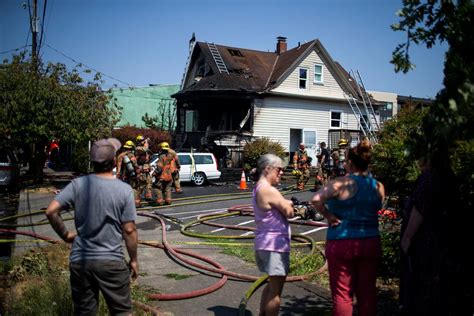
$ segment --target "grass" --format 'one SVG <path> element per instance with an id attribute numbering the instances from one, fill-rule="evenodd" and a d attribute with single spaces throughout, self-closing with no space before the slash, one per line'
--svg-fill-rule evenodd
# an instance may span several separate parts
<path id="1" fill-rule="evenodd" d="M 165 274 L 165 277 L 176 280 L 183 280 L 191 277 L 194 275 L 185 275 L 174 273 L 168 273 L 170 274 Z"/>
<path id="2" fill-rule="evenodd" d="M 290 275 L 304 275 L 312 273 L 324 265 L 324 257 L 317 251 L 312 255 L 308 255 L 308 250 L 304 250 L 294 247 L 290 254 L 290 266 L 291 268 Z M 249 243 L 249 246 L 234 246 L 228 240 L 212 239 L 213 241 L 218 242 L 228 243 L 228 245 L 220 245 L 222 253 L 238 257 L 247 262 L 255 264 L 255 258 L 253 246 L 253 243 Z M 309 281 L 316 283 L 326 288 L 330 287 L 327 272 L 322 272 L 324 273 L 312 277 Z"/>
<path id="3" fill-rule="evenodd" d="M 69 249 L 67 245 L 63 244 L 60 244 L 32 250 L 20 257 L 13 258 L 1 267 L 4 272 L 8 271 L 10 286 L 5 295 L 4 312 L 5 315 L 42 315 L 73 315 L 73 307 L 69 277 Z M 146 304 L 150 302 L 148 295 L 152 293 L 151 289 L 132 284 L 131 291 L 132 299 Z M 98 315 L 110 315 L 104 299 L 101 294 L 99 305 Z M 133 315 L 150 315 L 139 309 L 134 307 Z"/>

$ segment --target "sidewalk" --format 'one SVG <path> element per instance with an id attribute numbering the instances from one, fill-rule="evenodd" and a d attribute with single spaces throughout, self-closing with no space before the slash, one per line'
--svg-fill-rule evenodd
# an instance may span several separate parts
<path id="1" fill-rule="evenodd" d="M 177 263 L 161 249 L 140 245 L 138 254 L 140 269 L 139 285 L 148 287 L 157 293 L 180 293 L 205 288 L 217 282 L 220 278 L 212 273 L 202 273 L 194 268 L 190 268 Z M 252 284 L 251 282 L 237 281 L 230 278 L 226 284 L 215 292 L 195 298 L 183 300 L 169 301 L 154 301 L 153 305 L 163 312 L 173 315 L 238 315 L 240 301 Z M 280 315 L 329 315 L 328 311 L 330 307 L 330 296 L 328 291 L 305 282 L 286 282 L 283 292 Z M 18 230 L 32 232 L 58 239 L 42 212 L 34 213 L 45 208 L 54 197 L 54 187 L 38 189 L 28 189 L 21 191 L 19 205 L 18 214 L 30 214 L 30 216 L 22 217 L 18 220 L 18 224 L 26 225 L 26 227 L 19 227 Z M 254 265 L 243 261 L 236 257 L 220 253 L 219 249 L 213 246 L 193 245 L 187 245 L 182 242 L 202 241 L 182 235 L 178 230 L 171 230 L 167 232 L 169 243 L 174 246 L 200 254 L 216 261 L 230 271 L 258 276 L 262 275 Z M 147 217 L 139 216 L 137 222 L 139 240 L 146 241 L 161 241 L 161 226 L 158 221 Z M 248 302 L 246 315 L 258 315 L 260 297 L 264 287 L 260 287 Z M 13 256 L 24 252 L 27 248 L 45 246 L 45 242 L 17 242 L 12 252 Z M 43 220 L 46 225 L 36 226 L 28 226 L 29 224 Z M 69 229 L 74 229 L 73 221 L 64 221 Z M 18 235 L 16 239 L 27 240 L 32 238 Z M 66 219 L 74 214 L 65 213 L 62 218 Z M 185 276 L 180 280 L 176 280 L 174 276 Z M 189 258 L 200 263 L 197 259 Z"/>

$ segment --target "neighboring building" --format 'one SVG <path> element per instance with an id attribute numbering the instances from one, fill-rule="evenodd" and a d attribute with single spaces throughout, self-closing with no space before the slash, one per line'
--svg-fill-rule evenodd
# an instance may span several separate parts
<path id="1" fill-rule="evenodd" d="M 373 99 L 377 100 L 379 104 L 375 113 L 379 116 L 380 120 L 379 120 L 381 124 L 395 117 L 399 110 L 398 100 L 397 102 L 398 95 L 394 93 L 387 92 L 373 91 L 367 91 L 373 98 Z"/>
<path id="2" fill-rule="evenodd" d="M 211 151 L 216 147 L 223 146 L 230 152 L 234 167 L 240 164 L 240 152 L 246 143 L 260 137 L 267 137 L 274 141 L 278 141 L 289 152 L 294 152 L 300 142 L 304 142 L 313 157 L 318 143 L 324 140 L 333 149 L 342 136 L 357 142 L 362 134 L 362 122 L 367 120 L 366 115 L 353 110 L 348 100 L 356 100 L 352 104 L 362 107 L 362 97 L 355 80 L 338 64 L 331 57 L 319 40 L 313 40 L 287 51 L 286 37 L 277 37 L 276 52 L 266 52 L 195 41 L 194 34 L 190 44 L 189 58 L 180 91 L 172 96 L 177 100 L 178 119 L 177 124 L 177 147 L 190 148 L 210 147 Z"/>
<path id="3" fill-rule="evenodd" d="M 405 96 L 399 95 L 397 96 L 397 100 L 400 109 L 404 108 L 415 109 L 421 109 L 429 106 L 433 104 L 434 100 L 433 99 L 425 98 L 414 97 L 410 96 Z"/>
<path id="4" fill-rule="evenodd" d="M 164 126 L 170 127 L 170 129 L 174 128 L 176 124 L 176 115 L 175 100 L 170 96 L 179 91 L 179 85 L 151 85 L 148 87 L 120 88 L 112 89 L 112 95 L 116 100 L 117 104 L 122 107 L 120 120 L 115 126 L 120 127 L 129 125 L 139 127 L 146 127 L 142 118 L 147 112 L 149 117 L 158 117 Z"/>

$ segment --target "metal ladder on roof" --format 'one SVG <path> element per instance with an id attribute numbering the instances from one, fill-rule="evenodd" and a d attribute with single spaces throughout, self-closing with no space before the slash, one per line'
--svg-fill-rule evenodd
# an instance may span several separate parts
<path id="1" fill-rule="evenodd" d="M 374 132 L 379 130 L 379 126 L 376 115 L 371 102 L 370 97 L 367 92 L 365 88 L 365 86 L 358 70 L 354 71 L 356 72 L 353 71 L 354 77 L 356 80 L 357 86 L 362 97 L 365 109 L 367 113 L 367 117 L 368 117 L 372 128 Z"/>
<path id="2" fill-rule="evenodd" d="M 364 136 L 371 138 L 371 132 L 368 123 L 365 118 L 358 104 L 357 103 L 357 99 L 355 98 L 350 94 L 349 95 L 345 93 L 344 92 L 344 96 L 349 104 L 356 118 L 360 118 L 359 119 L 360 128 Z"/>
<path id="3" fill-rule="evenodd" d="M 220 73 L 224 73 L 229 74 L 228 70 L 215 44 L 213 43 L 207 43 L 209 49 L 217 66 Z"/>
<path id="4" fill-rule="evenodd" d="M 375 142 L 377 142 L 377 137 L 376 133 L 379 129 L 379 127 L 374 110 L 373 109 L 372 104 L 363 84 L 362 80 L 358 71 L 351 70 L 349 74 L 354 78 L 359 93 L 362 99 L 360 101 L 352 95 L 350 93 L 349 95 L 345 94 L 344 95 L 352 110 L 356 118 L 360 118 L 359 119 L 360 128 L 364 136 L 368 137 L 370 139 Z"/>

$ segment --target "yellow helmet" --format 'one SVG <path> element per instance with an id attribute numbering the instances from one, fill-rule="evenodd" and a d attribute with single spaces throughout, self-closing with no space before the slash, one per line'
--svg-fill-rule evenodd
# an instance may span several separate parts
<path id="1" fill-rule="evenodd" d="M 292 175 L 295 176 L 299 176 L 303 173 L 299 170 L 295 169 L 292 171 Z"/>
<path id="2" fill-rule="evenodd" d="M 135 147 L 135 143 L 134 145 L 133 141 L 129 140 L 128 141 L 127 140 L 123 146 L 125 148 L 131 149 Z"/>
<path id="3" fill-rule="evenodd" d="M 162 142 L 160 145 L 160 147 L 164 150 L 169 150 L 170 148 L 169 144 L 166 142 Z"/>
<path id="4" fill-rule="evenodd" d="M 342 138 L 341 138 L 338 143 L 338 146 L 344 146 L 348 145 L 348 141 L 346 139 Z"/>
<path id="5" fill-rule="evenodd" d="M 139 142 L 143 141 L 145 139 L 143 135 L 139 135 L 136 137 L 136 141 Z"/>

